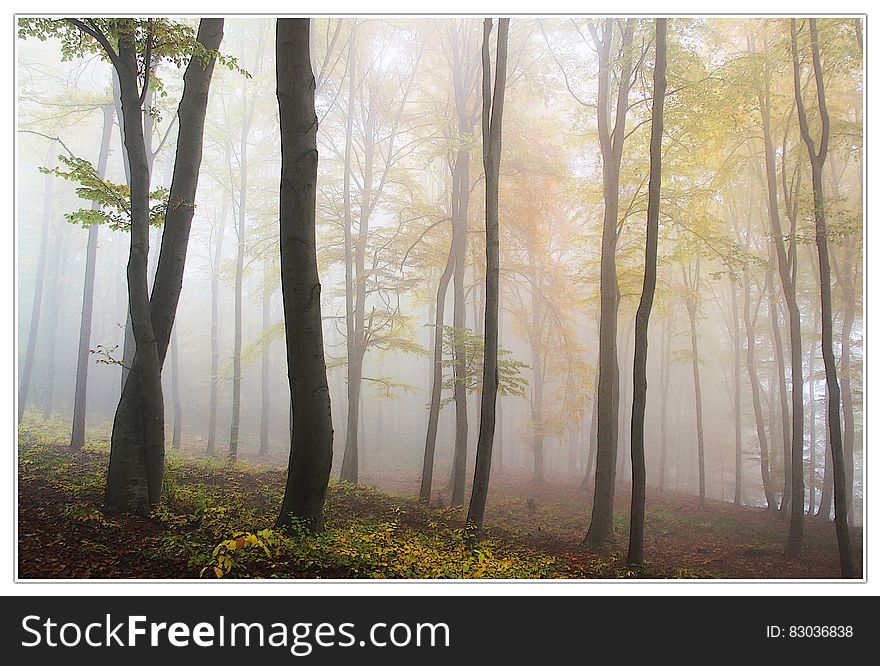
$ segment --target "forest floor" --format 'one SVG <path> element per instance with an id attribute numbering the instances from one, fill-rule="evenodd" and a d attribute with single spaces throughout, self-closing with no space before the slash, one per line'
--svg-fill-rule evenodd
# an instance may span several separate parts
<path id="1" fill-rule="evenodd" d="M 702 509 L 693 496 L 648 491 L 644 568 L 634 569 L 625 566 L 629 500 L 623 493 L 618 496 L 614 535 L 605 548 L 594 552 L 580 545 L 588 523 L 591 493 L 571 482 L 539 484 L 499 474 L 494 479 L 486 515 L 487 539 L 474 551 L 465 547 L 463 535 L 464 509 L 425 507 L 410 493 L 331 482 L 326 505 L 326 530 L 316 538 L 299 529 L 287 535 L 271 530 L 285 485 L 286 471 L 282 466 L 244 462 L 232 466 L 222 460 L 169 452 L 161 504 L 147 518 L 105 511 L 102 498 L 108 457 L 107 441 L 92 441 L 78 453 L 66 446 L 66 432 L 36 423 L 22 425 L 19 434 L 18 507 L 18 578 L 25 579 L 364 578 L 457 578 L 828 579 L 840 575 L 833 523 L 807 518 L 803 554 L 795 558 L 785 556 L 786 521 L 761 509 L 708 500 Z M 852 539 L 861 577 L 862 529 L 854 529 Z M 417 489 L 417 479 L 396 482 Z M 365 483 L 386 485 L 381 478 L 367 478 Z"/>

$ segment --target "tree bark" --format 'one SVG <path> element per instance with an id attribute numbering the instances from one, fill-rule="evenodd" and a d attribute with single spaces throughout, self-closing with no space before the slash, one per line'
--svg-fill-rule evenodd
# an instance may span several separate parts
<path id="1" fill-rule="evenodd" d="M 627 558 L 627 565 L 642 565 L 644 560 L 644 532 L 646 477 L 644 440 L 645 413 L 647 394 L 647 374 L 648 328 L 656 288 L 661 178 L 661 158 L 663 127 L 663 111 L 666 91 L 667 19 L 659 18 L 655 20 L 655 42 L 656 54 L 653 78 L 653 95 L 651 117 L 651 132 L 649 154 L 649 176 L 645 263 L 642 292 L 635 320 L 635 337 L 633 363 L 633 398 L 631 432 L 632 486 L 630 530 Z"/>
<path id="2" fill-rule="evenodd" d="M 324 354 L 320 297 L 321 289 L 318 272 L 315 233 L 318 154 L 317 147 L 317 118 L 314 104 L 315 82 L 309 56 L 309 19 L 279 19 L 276 25 L 276 71 L 281 140 L 282 168 L 280 191 L 280 232 L 281 276 L 290 392 L 292 403 L 292 422 L 288 477 L 277 525 L 285 528 L 296 518 L 302 519 L 314 533 L 323 530 L 323 507 L 332 461 L 333 428 Z"/>
<path id="3" fill-rule="evenodd" d="M 76 449 L 82 448 L 85 442 L 85 433 L 88 375 L 94 296 L 95 271 L 99 229 L 99 225 L 91 225 L 88 230 L 85 272 L 83 291 L 74 398 L 74 405 L 70 446 Z M 110 104 L 103 106 L 103 117 L 102 134 L 97 164 L 97 176 L 102 179 L 105 177 L 113 125 L 114 106 Z M 93 201 L 92 210 L 98 210 L 99 204 Z"/>

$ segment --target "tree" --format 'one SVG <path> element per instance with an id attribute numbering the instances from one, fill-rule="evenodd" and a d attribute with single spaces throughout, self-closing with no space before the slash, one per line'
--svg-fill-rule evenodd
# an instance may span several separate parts
<path id="1" fill-rule="evenodd" d="M 249 136 L 253 123 L 256 101 L 254 94 L 249 95 L 243 87 L 241 97 L 242 112 L 238 151 L 236 156 L 238 163 L 238 200 L 234 205 L 237 211 L 237 222 L 235 228 L 237 243 L 234 294 L 233 382 L 232 391 L 232 404 L 229 445 L 229 460 L 234 463 L 238 458 L 238 451 L 241 409 L 242 355 L 242 296 L 245 265 L 246 229 L 248 205 L 249 171 L 248 159 L 249 147 Z M 255 41 L 256 60 L 255 75 L 259 76 L 262 70 L 265 35 L 264 29 L 260 29 Z M 231 153 L 236 149 L 231 145 Z"/>
<path id="2" fill-rule="evenodd" d="M 18 400 L 18 422 L 22 420 L 27 404 L 31 378 L 33 370 L 36 345 L 39 334 L 42 305 L 43 287 L 45 276 L 46 259 L 49 233 L 49 226 L 52 216 L 52 203 L 53 177 L 49 172 L 44 175 L 44 183 L 42 205 L 42 217 L 40 243 L 37 268 L 37 276 L 32 305 L 27 347 L 19 385 Z"/>
<path id="3" fill-rule="evenodd" d="M 160 372 L 167 351 L 180 291 L 201 158 L 201 145 L 209 84 L 222 34 L 223 19 L 202 19 L 195 39 L 189 26 L 162 19 L 21 19 L 19 34 L 41 38 L 58 37 L 62 42 L 62 54 L 67 58 L 79 56 L 84 50 L 99 53 L 110 61 L 118 78 L 130 189 L 129 225 L 131 241 L 127 271 L 129 308 L 137 353 L 124 386 L 114 422 L 105 500 L 109 507 L 145 514 L 160 499 L 164 462 L 164 410 Z M 174 170 L 158 267 L 151 296 L 148 289 L 147 266 L 149 253 L 150 197 L 150 158 L 144 136 L 142 107 L 148 95 L 155 62 L 164 59 L 181 66 L 189 60 L 184 78 L 184 92 L 178 110 L 180 125 Z"/>
<path id="4" fill-rule="evenodd" d="M 282 289 L 292 418 L 288 477 L 277 526 L 288 526 L 294 518 L 302 518 L 314 533 L 323 530 L 323 507 L 332 461 L 333 427 L 324 353 L 320 298 L 321 287 L 318 274 L 315 233 L 318 154 L 317 149 L 317 118 L 314 101 L 315 83 L 310 59 L 309 38 L 310 19 L 278 19 L 276 26 L 276 71 L 281 139 L 280 230 L 281 282 Z"/>
<path id="5" fill-rule="evenodd" d="M 787 476 L 790 480 L 790 526 L 786 552 L 793 556 L 800 552 L 803 539 L 804 490 L 803 458 L 804 440 L 803 370 L 803 361 L 800 312 L 797 301 L 796 266 L 796 250 L 795 235 L 791 234 L 790 246 L 786 252 L 780 220 L 777 186 L 776 153 L 772 135 L 770 112 L 770 81 L 769 66 L 764 66 L 763 89 L 759 96 L 759 104 L 761 112 L 769 215 L 777 268 L 787 309 L 787 321 L 789 329 L 791 361 L 791 414 L 790 471 Z M 781 382 L 780 391 L 785 394 L 785 383 Z M 763 46 L 767 49 L 766 37 Z"/>
<path id="6" fill-rule="evenodd" d="M 474 480 L 467 518 L 469 537 L 473 542 L 481 537 L 490 474 L 495 427 L 496 398 L 498 390 L 498 327 L 500 278 L 498 205 L 504 95 L 506 78 L 509 19 L 499 19 L 496 49 L 496 71 L 493 91 L 492 87 L 489 37 L 493 26 L 493 19 L 484 19 L 482 61 L 482 128 L 484 169 L 486 178 L 486 292 L 483 375 L 481 401 L 481 416 L 477 447 Z"/>
<path id="7" fill-rule="evenodd" d="M 413 150 L 414 141 L 406 141 L 410 117 L 407 109 L 421 56 L 421 52 L 383 59 L 384 46 L 376 62 L 367 59 L 361 64 L 358 50 L 372 39 L 385 44 L 397 27 L 388 25 L 374 32 L 356 24 L 349 38 L 347 103 L 344 107 L 345 137 L 344 147 L 340 154 L 332 138 L 322 133 L 322 144 L 342 160 L 343 176 L 341 201 L 336 190 L 322 206 L 340 218 L 344 236 L 346 357 L 347 391 L 346 435 L 340 479 L 357 484 L 361 462 L 358 433 L 365 358 L 370 348 L 413 348 L 400 335 L 404 327 L 399 306 L 401 283 L 397 278 L 386 280 L 388 265 L 398 266 L 400 262 L 389 254 L 394 244 L 388 237 L 389 229 L 374 217 L 379 217 L 388 198 L 401 186 L 398 162 Z M 393 105 L 386 104 L 389 96 L 395 100 Z"/>
<path id="8" fill-rule="evenodd" d="M 590 525 L 584 543 L 593 547 L 603 544 L 612 533 L 615 484 L 615 466 L 617 458 L 618 405 L 617 398 L 619 379 L 617 367 L 617 318 L 619 295 L 617 280 L 616 257 L 620 170 L 629 104 L 628 99 L 633 76 L 632 44 L 635 20 L 630 18 L 625 21 L 620 47 L 622 56 L 616 107 L 613 123 L 609 117 L 611 105 L 611 56 L 616 21 L 606 18 L 601 36 L 592 21 L 588 24 L 595 45 L 599 53 L 598 111 L 597 115 L 603 174 L 603 196 L 605 205 L 601 246 L 600 285 L 599 377 L 597 394 L 598 414 L 596 479 Z"/>
<path id="9" fill-rule="evenodd" d="M 653 77 L 653 96 L 651 118 L 650 160 L 645 262 L 642 294 L 635 320 L 635 344 L 633 374 L 633 397 L 631 443 L 632 469 L 632 487 L 630 531 L 627 561 L 628 565 L 642 565 L 644 557 L 644 526 L 646 477 L 644 439 L 645 412 L 647 392 L 647 370 L 648 328 L 657 280 L 657 251 L 659 235 L 662 136 L 663 132 L 663 108 L 666 90 L 666 39 L 667 19 L 657 18 L 655 22 L 655 43 L 656 55 Z"/>
<path id="10" fill-rule="evenodd" d="M 694 390 L 696 425 L 698 466 L 699 502 L 701 507 L 705 505 L 706 491 L 705 450 L 702 401 L 703 401 L 700 377 L 700 359 L 698 345 L 697 322 L 699 311 L 700 261 L 699 254 L 694 263 L 688 262 L 688 267 L 681 265 L 683 284 L 685 288 L 685 303 L 690 325 L 691 360 Z"/>
<path id="11" fill-rule="evenodd" d="M 790 23 L 791 48 L 796 106 L 801 136 L 809 154 L 813 195 L 813 203 L 820 286 L 822 353 L 825 367 L 828 410 L 828 420 L 834 480 L 834 519 L 838 543 L 841 571 L 843 578 L 852 578 L 854 573 L 847 517 L 847 504 L 843 446 L 841 433 L 840 404 L 841 398 L 833 345 L 832 302 L 831 297 L 831 269 L 828 245 L 823 184 L 823 169 L 828 151 L 830 121 L 825 98 L 825 90 L 816 18 L 809 19 L 810 44 L 812 57 L 812 67 L 820 119 L 820 136 L 818 148 L 811 132 L 804 101 L 801 79 L 802 64 L 798 42 L 799 30 L 797 19 L 791 18 Z"/>
<path id="12" fill-rule="evenodd" d="M 90 224 L 88 232 L 85 273 L 79 341 L 78 346 L 73 418 L 70 444 L 74 449 L 82 448 L 85 441 L 85 429 L 88 371 L 94 298 L 95 267 L 96 263 L 99 226 Z M 113 123 L 114 106 L 108 104 L 103 107 L 103 118 L 102 133 L 97 166 L 97 175 L 101 180 L 105 177 Z M 92 211 L 97 210 L 100 205 L 98 201 L 93 201 Z"/>

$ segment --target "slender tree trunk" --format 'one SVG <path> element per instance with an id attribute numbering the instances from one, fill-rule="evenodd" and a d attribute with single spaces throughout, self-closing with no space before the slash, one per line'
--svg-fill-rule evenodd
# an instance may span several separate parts
<path id="1" fill-rule="evenodd" d="M 496 418 L 496 404 L 498 385 L 498 354 L 500 275 L 499 204 L 499 185 L 502 139 L 502 123 L 507 61 L 509 20 L 502 17 L 499 21 L 496 48 L 496 70 L 493 92 L 490 80 L 489 38 L 492 27 L 492 19 L 484 19 L 482 55 L 483 69 L 482 85 L 483 93 L 482 125 L 484 170 L 486 178 L 486 265 L 484 335 L 484 353 L 480 418 L 474 479 L 467 520 L 472 540 L 481 536 L 489 483 Z"/>
<path id="2" fill-rule="evenodd" d="M 670 318 L 668 315 L 664 317 L 663 334 L 665 340 L 663 354 L 661 360 L 661 379 L 660 438 L 659 487 L 661 491 L 666 489 L 666 473 L 668 454 L 667 427 L 668 398 L 671 369 L 671 346 L 672 334 Z"/>
<path id="3" fill-rule="evenodd" d="M 504 440 L 503 417 L 503 401 L 499 398 L 497 402 L 496 415 L 498 435 L 493 448 L 493 457 L 492 464 L 499 474 L 504 472 Z M 499 287 L 498 328 L 498 344 L 499 348 L 503 348 L 504 341 L 503 338 L 504 327 L 503 318 L 504 313 L 503 300 Z"/>
<path id="4" fill-rule="evenodd" d="M 735 457 L 735 483 L 734 504 L 740 506 L 744 503 L 743 496 L 743 458 L 742 435 L 741 361 L 741 351 L 742 347 L 740 314 L 737 302 L 737 282 L 732 274 L 730 279 L 731 293 L 731 313 L 733 318 L 734 372 L 734 395 Z"/>
<path id="5" fill-rule="evenodd" d="M 67 246 L 65 228 L 66 224 L 61 220 L 57 220 L 56 225 L 54 248 L 54 256 L 50 266 L 50 285 L 49 300 L 47 304 L 47 322 L 48 336 L 44 346 L 43 354 L 46 362 L 46 381 L 42 415 L 44 420 L 50 419 L 54 409 L 55 388 L 56 380 L 55 376 L 59 311 L 63 300 L 63 292 L 66 281 L 60 276 L 66 276 L 66 267 L 69 251 Z"/>
<path id="6" fill-rule="evenodd" d="M 450 506 L 460 506 L 464 504 L 468 441 L 468 425 L 466 375 L 467 371 L 466 349 L 464 339 L 466 324 L 465 275 L 466 270 L 468 221 L 467 216 L 470 180 L 469 171 L 470 154 L 463 148 L 458 151 L 455 168 L 454 185 L 457 191 L 456 218 L 454 222 L 453 245 L 455 249 L 455 264 L 453 276 L 453 322 L 454 376 L 453 399 L 455 407 L 455 439 L 450 487 Z"/>
<path id="7" fill-rule="evenodd" d="M 433 346 L 431 394 L 424 456 L 420 488 L 420 501 L 430 504 L 435 453 L 441 403 L 442 380 L 443 370 L 442 366 L 445 307 L 446 296 L 454 265 L 454 256 L 451 247 L 445 268 L 440 277 L 436 296 L 435 313 L 435 324 L 433 332 Z"/>
<path id="8" fill-rule="evenodd" d="M 261 362 L 261 403 L 260 436 L 259 455 L 265 458 L 269 453 L 269 427 L 271 402 L 270 381 L 270 372 L 271 368 L 270 357 L 270 346 L 268 342 L 264 347 Z M 267 331 L 271 324 L 271 291 L 269 287 L 269 262 L 265 260 L 263 266 L 264 283 L 262 297 L 262 330 Z"/>
<path id="9" fill-rule="evenodd" d="M 765 68 L 763 94 L 760 99 L 764 144 L 766 177 L 768 188 L 768 208 L 777 267 L 787 310 L 787 320 L 790 338 L 791 394 L 791 422 L 790 433 L 785 433 L 788 451 L 786 470 L 786 491 L 784 495 L 783 506 L 790 501 L 790 526 L 786 551 L 791 555 L 799 554 L 803 540 L 804 491 L 803 464 L 804 430 L 802 347 L 800 312 L 797 302 L 796 265 L 796 246 L 793 233 L 788 252 L 785 248 L 779 213 L 777 186 L 776 153 L 772 137 L 770 113 L 770 72 Z M 783 423 L 784 431 L 788 420 L 784 361 L 779 355 L 780 373 L 780 393 L 782 397 Z M 778 327 L 774 316 L 774 336 L 778 336 Z M 766 51 L 768 45 L 765 38 L 764 46 Z"/>
<path id="10" fill-rule="evenodd" d="M 603 39 L 594 32 L 593 37 L 599 50 L 598 119 L 601 152 L 603 157 L 603 196 L 605 204 L 601 247 L 600 292 L 599 376 L 597 397 L 598 403 L 598 430 L 596 476 L 591 521 L 584 543 L 589 546 L 599 546 L 609 538 L 613 530 L 615 479 L 615 467 L 617 456 L 618 423 L 617 396 L 619 389 L 617 358 L 617 318 L 619 298 L 616 263 L 617 228 L 619 205 L 619 179 L 632 70 L 631 48 L 635 23 L 631 18 L 626 20 L 621 47 L 623 60 L 620 73 L 614 127 L 610 127 L 609 117 L 611 72 L 610 57 L 613 38 L 613 22 L 606 18 Z M 596 31 L 591 22 L 591 31 Z"/>
<path id="11" fill-rule="evenodd" d="M 647 383 L 648 326 L 653 303 L 657 274 L 657 250 L 659 234 L 660 193 L 661 183 L 661 158 L 663 127 L 663 112 L 666 88 L 666 41 L 667 19 L 659 18 L 655 20 L 656 56 L 653 78 L 653 92 L 650 150 L 648 202 L 645 259 L 645 267 L 642 292 L 635 320 L 635 337 L 633 363 L 633 398 L 631 432 L 632 488 L 630 530 L 627 558 L 627 565 L 642 565 L 644 558 L 644 528 L 646 481 L 644 435 Z"/>
<path id="12" fill-rule="evenodd" d="M 18 420 L 21 421 L 26 409 L 31 379 L 33 371 L 36 346 L 39 334 L 46 268 L 46 258 L 49 239 L 50 222 L 52 217 L 53 189 L 54 176 L 48 172 L 44 177 L 40 244 L 30 322 L 25 359 L 22 367 L 18 398 Z"/>
<path id="13" fill-rule="evenodd" d="M 593 485 L 597 448 L 598 410 L 598 402 L 597 398 L 598 388 L 598 380 L 594 385 L 590 424 L 588 438 L 588 447 L 585 468 L 585 473 L 580 487 L 585 490 L 590 488 Z"/>
<path id="14" fill-rule="evenodd" d="M 229 460 L 235 463 L 238 457 L 238 451 L 240 428 L 241 398 L 241 379 L 242 365 L 241 361 L 242 339 L 242 307 L 244 263 L 246 243 L 247 194 L 248 186 L 248 137 L 251 125 L 253 109 L 251 108 L 246 115 L 241 131 L 239 153 L 239 193 L 237 235 L 237 250 L 234 295 L 234 338 L 231 424 L 229 446 Z"/>
<path id="15" fill-rule="evenodd" d="M 855 310 L 854 298 L 849 293 L 850 289 L 846 288 L 844 292 L 844 312 L 841 337 L 840 380 L 843 423 L 843 446 L 847 485 L 846 491 L 847 503 L 847 515 L 851 525 L 853 521 L 853 500 L 855 476 L 854 457 L 855 425 L 852 384 L 851 349 Z M 844 265 L 852 266 L 853 262 Z"/>
<path id="16" fill-rule="evenodd" d="M 346 309 L 347 387 L 347 418 L 345 446 L 341 474 L 341 480 L 357 483 L 359 465 L 357 444 L 360 400 L 360 388 L 362 373 L 357 364 L 359 341 L 356 320 L 359 309 L 356 305 L 352 202 L 351 197 L 353 125 L 356 100 L 357 53 L 354 31 L 350 39 L 348 58 L 348 77 L 349 81 L 344 160 L 343 195 L 344 220 Z"/>
<path id="17" fill-rule="evenodd" d="M 323 529 L 323 507 L 332 461 L 333 426 L 325 363 L 315 233 L 318 153 L 317 148 L 317 118 L 314 105 L 315 82 L 309 56 L 309 19 L 282 19 L 277 19 L 276 38 L 276 70 L 282 152 L 282 169 L 280 193 L 280 233 L 281 275 L 290 391 L 292 402 L 292 423 L 288 477 L 277 525 L 284 528 L 296 517 L 305 520 L 311 530 L 317 533 Z"/>
<path id="18" fill-rule="evenodd" d="M 91 225 L 88 230 L 85 271 L 77 360 L 72 427 L 70 445 L 77 450 L 85 444 L 85 433 L 88 375 L 94 296 L 95 272 L 99 229 L 99 225 Z M 113 125 L 114 105 L 107 104 L 103 108 L 103 117 L 102 134 L 97 164 L 97 176 L 102 179 L 105 177 Z M 93 212 L 100 206 L 96 201 L 92 205 Z"/>
<path id="19" fill-rule="evenodd" d="M 835 525 L 838 543 L 842 577 L 851 578 L 855 576 L 847 518 L 846 481 L 844 455 L 840 418 L 840 387 L 838 382 L 833 343 L 831 284 L 831 270 L 829 258 L 822 173 L 828 147 L 830 122 L 826 105 L 824 82 L 819 49 L 816 18 L 809 19 L 813 71 L 821 120 L 821 137 L 818 151 L 811 136 L 801 89 L 801 65 L 797 37 L 797 20 L 792 18 L 790 24 L 794 76 L 795 96 L 801 134 L 810 156 L 815 226 L 820 282 L 820 297 L 822 316 L 822 351 L 826 374 L 826 386 L 828 401 L 828 416 L 834 480 Z"/>
<path id="20" fill-rule="evenodd" d="M 854 461 L 855 421 L 851 375 L 851 358 L 852 334 L 856 312 L 855 295 L 852 283 L 859 280 L 859 271 L 855 261 L 853 243 L 847 243 L 842 264 L 847 267 L 853 267 L 854 276 L 844 275 L 839 266 L 833 246 L 829 248 L 831 261 L 837 282 L 843 295 L 844 307 L 841 335 L 840 380 L 843 426 L 842 432 L 847 484 L 847 514 L 851 526 L 853 521 Z M 832 159 L 832 184 L 836 181 L 834 177 L 834 162 Z M 833 189 L 835 199 L 840 196 L 835 185 Z"/>
<path id="21" fill-rule="evenodd" d="M 219 383 L 219 362 L 220 358 L 219 343 L 220 309 L 220 274 L 222 262 L 222 253 L 226 222 L 226 206 L 224 201 L 219 228 L 215 228 L 216 237 L 214 244 L 211 271 L 211 325 L 210 329 L 211 343 L 211 379 L 209 409 L 209 419 L 207 441 L 207 454 L 213 454 L 216 447 L 217 418 Z"/>
<path id="22" fill-rule="evenodd" d="M 835 481 L 832 460 L 833 458 L 831 449 L 830 426 L 827 411 L 827 388 L 825 400 L 826 406 L 825 412 L 826 416 L 825 421 L 825 437 L 823 469 L 823 477 L 821 495 L 817 516 L 821 520 L 831 520 L 831 510 L 834 503 L 834 485 Z"/>
<path id="23" fill-rule="evenodd" d="M 816 343 L 819 333 L 819 308 L 813 307 L 813 326 L 808 365 L 809 381 L 810 423 L 809 429 L 810 437 L 810 465 L 809 476 L 810 480 L 809 505 L 809 515 L 814 516 L 816 508 L 816 443 L 817 438 L 816 425 L 816 400 L 814 387 L 816 380 L 815 373 L 815 361 Z"/>
<path id="24" fill-rule="evenodd" d="M 544 355 L 544 315 L 543 274 L 537 265 L 534 249 L 534 239 L 529 239 L 527 252 L 530 281 L 531 318 L 529 326 L 528 335 L 531 357 L 532 376 L 530 402 L 532 432 L 533 472 L 532 481 L 543 484 L 544 478 Z"/>
<path id="25" fill-rule="evenodd" d="M 180 390 L 180 382 L 179 355 L 177 329 L 176 327 L 172 329 L 170 345 L 171 351 L 171 375 L 173 410 L 174 414 L 173 421 L 172 448 L 179 451 L 181 449 L 182 429 L 182 404 Z"/>
<path id="26" fill-rule="evenodd" d="M 131 174 L 127 150 L 125 145 L 124 122 L 122 110 L 122 99 L 118 73 L 114 67 L 112 74 L 114 107 L 119 129 L 120 146 L 126 182 L 127 186 L 131 187 Z M 120 392 L 124 389 L 130 368 L 134 365 L 135 344 L 130 311 L 126 302 L 126 320 L 124 330 L 121 369 L 121 377 Z"/>
<path id="27" fill-rule="evenodd" d="M 779 397 L 782 434 L 782 456 L 784 472 L 784 483 L 782 499 L 780 507 L 781 512 L 789 511 L 791 506 L 792 474 L 790 455 L 791 431 L 791 422 L 787 392 L 787 383 L 785 356 L 785 352 L 778 320 L 777 297 L 774 278 L 768 267 L 767 279 L 771 289 L 769 304 L 769 317 L 771 325 L 774 356 L 774 365 L 777 371 L 776 382 Z M 771 391 L 771 400 L 774 395 Z"/>
<path id="28" fill-rule="evenodd" d="M 696 262 L 695 276 L 692 284 L 689 284 L 689 291 L 686 304 L 690 326 L 692 368 L 694 387 L 695 408 L 697 443 L 698 466 L 699 504 L 702 508 L 705 504 L 706 490 L 705 485 L 705 451 L 702 406 L 702 395 L 700 379 L 697 325 L 698 298 L 700 263 L 698 258 Z"/>
<path id="29" fill-rule="evenodd" d="M 620 385 L 618 389 L 616 410 L 618 414 L 618 452 L 616 478 L 621 482 L 631 481 L 631 457 L 629 437 L 631 437 L 631 430 L 632 366 L 633 355 L 628 351 L 634 348 L 632 343 L 634 334 L 635 318 L 628 319 L 623 344 L 618 346 L 618 367 L 625 370 L 619 373 Z M 621 399 L 625 407 L 629 405 L 628 409 L 620 409 Z"/>

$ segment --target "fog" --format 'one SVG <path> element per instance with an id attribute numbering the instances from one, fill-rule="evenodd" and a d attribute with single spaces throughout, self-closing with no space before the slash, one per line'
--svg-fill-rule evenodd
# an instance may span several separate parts
<path id="1" fill-rule="evenodd" d="M 479 420 L 485 293 L 484 179 L 480 148 L 480 19 L 365 18 L 312 20 L 312 55 L 319 125 L 318 244 L 325 346 L 334 430 L 332 479 L 341 475 L 347 442 L 357 450 L 356 482 L 416 496 L 422 471 L 431 394 L 437 292 L 451 251 L 461 252 L 446 280 L 442 387 L 431 503 L 453 503 L 456 414 L 454 358 L 466 366 L 467 482 L 472 479 Z M 812 514 L 829 502 L 825 374 L 820 347 L 820 308 L 809 158 L 801 140 L 793 97 L 787 23 L 777 19 L 676 19 L 671 22 L 657 288 L 649 330 L 645 443 L 648 486 L 671 493 L 699 494 L 697 377 L 705 464 L 705 495 L 711 499 L 766 507 L 768 494 L 785 494 L 793 391 L 789 326 L 769 217 L 761 104 L 768 104 L 784 246 L 794 259 L 803 351 L 805 502 Z M 491 483 L 591 486 L 595 474 L 601 243 L 604 210 L 598 51 L 586 20 L 517 18 L 511 21 L 500 180 L 500 375 Z M 220 51 L 235 63 L 216 67 L 211 84 L 197 201 L 171 348 L 162 374 L 167 448 L 223 460 L 233 449 L 238 460 L 281 466 L 288 460 L 290 414 L 278 244 L 278 193 L 281 165 L 275 74 L 275 22 L 269 18 L 228 18 Z M 24 420 L 48 420 L 69 431 L 74 405 L 88 229 L 65 216 L 92 205 L 80 184 L 39 169 L 67 169 L 58 156 L 82 158 L 97 166 L 105 116 L 113 122 L 105 180 L 125 185 L 124 151 L 114 103 L 112 65 L 94 54 L 63 61 L 58 40 L 17 40 L 17 356 Z M 853 523 L 861 525 L 863 488 L 862 147 L 862 59 L 852 19 L 822 19 L 827 95 L 833 124 L 824 180 L 832 255 L 834 350 L 842 383 L 845 437 L 853 463 Z M 622 146 L 617 223 L 617 359 L 619 370 L 617 489 L 626 494 L 631 482 L 630 425 L 632 416 L 634 321 L 643 282 L 653 50 L 652 22 L 638 20 L 630 53 L 634 68 Z M 99 223 L 85 421 L 89 438 L 108 442 L 126 360 L 128 230 Z M 146 104 L 152 189 L 170 187 L 183 71 L 163 61 Z M 610 63 L 612 121 L 624 55 L 616 45 Z M 149 269 L 155 272 L 162 217 L 150 232 Z M 812 79 L 805 74 L 808 121 L 818 123 Z M 464 209 L 467 229 L 456 251 L 452 222 Z M 768 484 L 762 477 L 760 432 L 766 428 Z M 737 430 L 741 455 L 740 489 L 737 495 Z"/>

